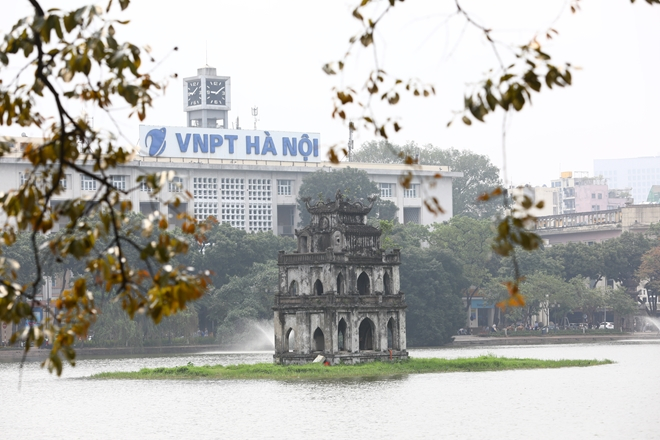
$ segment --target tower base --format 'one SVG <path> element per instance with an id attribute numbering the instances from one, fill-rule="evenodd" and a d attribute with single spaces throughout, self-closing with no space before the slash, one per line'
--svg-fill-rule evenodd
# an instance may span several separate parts
<path id="1" fill-rule="evenodd" d="M 313 362 L 319 355 L 324 356 L 331 365 L 337 365 L 344 364 L 349 365 L 361 363 L 378 361 L 385 362 L 408 360 L 409 356 L 407 351 L 391 351 L 393 352 L 365 351 L 356 353 L 344 352 L 334 353 L 336 354 L 316 352 L 306 354 L 302 354 L 293 352 L 276 354 L 273 357 L 274 363 L 282 365 L 300 365 Z"/>

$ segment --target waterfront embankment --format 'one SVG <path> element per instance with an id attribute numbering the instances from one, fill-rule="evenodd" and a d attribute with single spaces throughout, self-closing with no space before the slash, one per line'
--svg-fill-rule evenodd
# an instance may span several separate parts
<path id="1" fill-rule="evenodd" d="M 596 334 L 587 334 L 581 335 L 577 334 L 565 335 L 552 333 L 538 336 L 516 336 L 514 331 L 507 336 L 498 335 L 494 336 L 464 335 L 455 336 L 452 346 L 488 346 L 511 345 L 534 345 L 557 344 L 569 344 L 602 343 L 616 341 L 628 341 L 632 342 L 642 340 L 660 340 L 660 334 L 656 333 L 618 333 Z"/>
<path id="2" fill-rule="evenodd" d="M 627 342 L 660 340 L 660 333 L 620 333 L 573 335 L 550 334 L 535 336 L 515 336 L 514 332 L 508 336 L 486 336 L 458 335 L 454 337 L 454 342 L 441 348 L 472 346 L 473 347 L 486 346 L 528 345 L 603 343 L 616 341 Z M 81 347 L 76 349 L 77 359 L 94 359 L 147 356 L 152 357 L 185 354 L 192 354 L 226 352 L 237 352 L 244 351 L 235 346 L 230 348 L 217 345 L 181 345 L 174 346 L 132 347 L 96 348 Z M 18 362 L 22 360 L 24 354 L 23 350 L 17 347 L 1 347 L 0 352 L 0 362 Z M 34 348 L 27 353 L 26 362 L 43 361 L 47 357 L 49 350 Z"/>

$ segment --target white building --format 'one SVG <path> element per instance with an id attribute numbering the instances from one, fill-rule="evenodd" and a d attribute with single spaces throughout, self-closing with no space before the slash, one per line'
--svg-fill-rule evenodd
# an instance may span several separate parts
<path id="1" fill-rule="evenodd" d="M 660 184 L 660 156 L 655 156 L 651 157 L 628 158 L 622 159 L 594 159 L 594 176 L 602 176 L 606 179 L 610 188 L 632 188 L 631 194 L 635 204 L 646 202 L 652 186 Z"/>
<path id="2" fill-rule="evenodd" d="M 399 207 L 398 222 L 412 222 L 426 225 L 447 220 L 452 217 L 452 179 L 463 175 L 440 166 L 421 166 L 416 169 L 411 188 L 405 189 L 398 183 L 399 176 L 411 168 L 403 165 L 351 163 L 332 164 L 326 161 L 318 133 L 277 132 L 265 130 L 227 130 L 227 113 L 230 108 L 230 78 L 217 76 L 213 68 L 199 69 L 197 77 L 184 78 L 184 109 L 187 113 L 188 127 L 141 126 L 138 153 L 132 161 L 111 171 L 112 182 L 118 188 L 127 190 L 134 187 L 137 178 L 143 174 L 174 170 L 175 178 L 160 195 L 154 196 L 146 184 L 126 196 L 132 203 L 133 211 L 145 213 L 168 210 L 172 219 L 176 213 L 173 207 L 165 207 L 164 202 L 174 194 L 189 192 L 193 197 L 178 208 L 202 220 L 212 215 L 219 221 L 250 232 L 270 230 L 278 234 L 291 235 L 299 220 L 296 197 L 304 176 L 316 171 L 351 167 L 366 171 L 370 178 L 379 185 L 381 198 L 392 201 Z M 0 158 L 0 192 L 19 187 L 31 165 L 20 159 L 23 147 L 28 143 L 40 144 L 41 140 L 34 138 L 15 138 L 12 151 Z M 71 172 L 62 181 L 63 192 L 53 198 L 52 204 L 75 198 L 93 198 L 99 182 L 83 174 Z M 424 208 L 424 198 L 437 198 L 445 213 L 436 216 Z M 435 185 L 423 185 L 427 180 L 435 180 Z M 441 178 L 433 179 L 440 172 Z"/>
<path id="3" fill-rule="evenodd" d="M 140 157 L 112 171 L 111 178 L 117 188 L 126 189 L 134 187 L 137 177 L 144 174 L 173 170 L 176 176 L 162 193 L 155 197 L 151 194 L 147 185 L 143 184 L 138 191 L 130 192 L 127 198 L 132 202 L 133 210 L 147 215 L 156 210 L 162 211 L 168 209 L 173 216 L 176 212 L 163 204 L 173 195 L 189 191 L 193 198 L 179 208 L 201 220 L 213 215 L 219 221 L 249 231 L 271 230 L 278 234 L 293 235 L 293 229 L 299 220 L 296 198 L 303 178 L 310 173 L 320 170 L 328 171 L 348 167 L 364 170 L 380 187 L 382 199 L 394 202 L 399 208 L 398 215 L 399 222 L 412 222 L 426 225 L 447 220 L 452 217 L 452 178 L 462 174 L 448 171 L 444 167 L 425 166 L 416 172 L 416 179 L 409 189 L 402 188 L 397 179 L 407 168 L 401 165 L 346 163 L 335 165 L 325 162 L 304 162 L 220 159 L 185 159 L 159 156 L 155 157 Z M 20 159 L 20 151 L 15 151 L 0 158 L 0 191 L 5 192 L 20 186 L 31 164 Z M 98 185 L 97 181 L 78 173 L 69 172 L 62 181 L 63 192 L 53 197 L 53 203 L 80 197 L 89 199 L 95 195 Z M 436 197 L 446 212 L 437 216 L 425 209 L 423 203 L 424 197 Z M 442 178 L 436 180 L 436 186 L 422 185 L 421 178 L 430 178 L 438 172 L 442 173 Z"/>

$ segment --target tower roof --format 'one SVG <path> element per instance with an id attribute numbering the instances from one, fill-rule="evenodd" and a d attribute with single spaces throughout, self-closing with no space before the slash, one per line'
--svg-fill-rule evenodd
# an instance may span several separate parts
<path id="1" fill-rule="evenodd" d="M 348 197 L 344 197 L 340 190 L 337 190 L 334 201 L 329 199 L 325 201 L 319 201 L 314 206 L 310 205 L 311 197 L 306 197 L 302 199 L 305 203 L 307 209 L 312 215 L 329 214 L 335 213 L 340 214 L 363 215 L 367 215 L 371 210 L 377 198 L 376 196 L 371 196 L 367 199 L 369 203 L 365 206 L 361 201 L 351 202 Z"/>

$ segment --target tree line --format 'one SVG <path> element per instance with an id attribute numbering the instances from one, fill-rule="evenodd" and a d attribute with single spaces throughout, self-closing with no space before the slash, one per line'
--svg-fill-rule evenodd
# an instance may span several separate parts
<path id="1" fill-rule="evenodd" d="M 272 298 L 278 288 L 277 252 L 281 250 L 289 252 L 296 248 L 294 239 L 266 232 L 250 233 L 224 224 L 212 223 L 202 241 L 189 243 L 189 249 L 172 260 L 173 265 L 209 270 L 210 283 L 207 294 L 177 315 L 164 317 L 160 326 L 140 314 L 126 315 L 111 292 L 98 289 L 93 291 L 101 310 L 91 328 L 93 345 L 114 346 L 202 342 L 229 345 L 245 344 L 254 331 L 253 323 L 272 319 Z M 490 216 L 497 213 L 469 206 L 472 194 L 456 206 L 460 213 L 447 222 L 427 227 L 410 223 L 403 225 L 396 221 L 397 206 L 390 202 L 378 202 L 367 220 L 383 230 L 382 245 L 386 248 L 400 248 L 402 253 L 401 289 L 406 295 L 409 346 L 441 345 L 449 342 L 458 329 L 466 325 L 467 309 L 475 296 L 483 297 L 493 305 L 509 295 L 501 283 L 511 278 L 514 270 L 512 260 L 498 256 L 491 248 L 493 234 Z M 581 243 L 559 245 L 519 254 L 517 262 L 526 279 L 520 285 L 526 301 L 525 307 L 507 309 L 502 318 L 510 322 L 525 321 L 545 307 L 556 322 L 561 322 L 569 313 L 580 310 L 593 320 L 596 312 L 606 306 L 620 313 L 628 313 L 636 309 L 635 290 L 641 280 L 651 280 L 646 286 L 653 290 L 660 279 L 659 248 L 655 239 L 658 228 L 654 226 L 648 235 L 625 233 L 615 239 L 589 246 Z M 303 198 L 310 197 L 315 200 L 331 198 L 338 188 L 354 199 L 365 199 L 379 190 L 365 172 L 350 167 L 329 172 L 319 171 L 305 177 L 298 193 L 298 207 L 304 206 Z M 456 169 L 463 172 L 471 191 L 480 191 L 479 179 L 483 179 L 483 168 L 492 168 L 485 158 L 469 152 L 443 151 L 428 146 L 416 151 L 441 163 L 453 156 Z M 156 235 L 143 226 L 154 220 L 133 213 L 122 231 L 139 245 L 124 252 L 139 271 L 146 264 L 137 249 L 144 248 Z M 18 235 L 14 245 L 3 250 L 5 257 L 17 261 L 20 266 L 18 281 L 29 280 L 35 271 L 29 232 Z M 71 255 L 58 263 L 42 248 L 43 271 L 48 273 L 62 266 L 75 277 L 87 274 L 90 286 L 95 285 L 85 265 Z M 594 288 L 601 279 L 612 280 L 622 288 Z M 109 245 L 101 238 L 95 245 L 100 249 Z M 173 228 L 167 234 L 177 238 L 181 232 Z M 369 157 L 379 160 L 373 149 Z M 417 148 L 412 144 L 405 148 Z"/>

